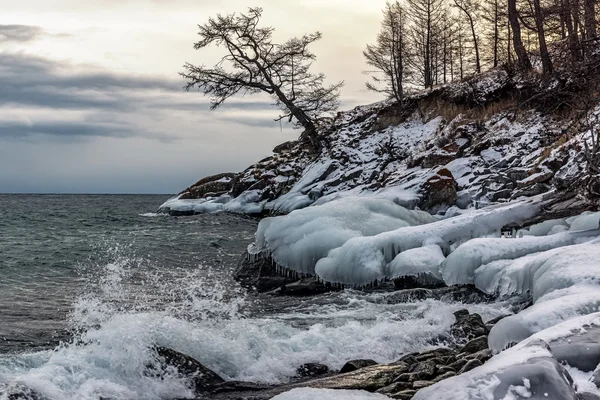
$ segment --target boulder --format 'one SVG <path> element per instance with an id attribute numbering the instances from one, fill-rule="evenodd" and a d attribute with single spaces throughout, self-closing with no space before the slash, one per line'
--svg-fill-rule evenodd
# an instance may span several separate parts
<path id="1" fill-rule="evenodd" d="M 339 372 L 341 373 L 345 373 L 357 370 L 366 367 L 375 365 L 379 364 L 375 361 L 370 359 L 360 359 L 356 360 L 352 360 L 345 363 Z"/>
<path id="2" fill-rule="evenodd" d="M 303 377 L 314 377 L 318 376 L 323 375 L 329 372 L 329 367 L 323 364 L 315 363 L 306 363 L 297 368 L 296 372 L 298 376 Z"/>
<path id="3" fill-rule="evenodd" d="M 198 361 L 193 358 L 186 355 L 165 347 L 156 347 L 156 351 L 161 367 L 165 370 L 168 368 L 173 368 L 183 377 L 190 378 L 196 393 L 201 393 L 210 391 L 224 382 L 224 379 L 214 372 L 206 367 Z"/>
<path id="4" fill-rule="evenodd" d="M 237 174 L 233 173 L 223 173 L 216 175 L 206 177 L 197 182 L 185 190 L 181 194 L 181 199 L 193 199 L 202 198 L 210 193 L 214 195 L 222 194 L 230 191 L 233 187 Z"/>
<path id="5" fill-rule="evenodd" d="M 487 335 L 483 335 L 471 340 L 461 348 L 460 353 L 467 353 L 471 354 L 480 352 L 488 349 L 488 339 Z"/>
<path id="6" fill-rule="evenodd" d="M 486 336 L 489 332 L 480 315 L 475 313 L 471 315 L 468 310 L 464 309 L 455 312 L 456 321 L 451 327 L 451 333 L 457 341 L 471 340 L 482 336 Z"/>
<path id="7" fill-rule="evenodd" d="M 272 260 L 268 257 L 262 254 L 252 255 L 246 252 L 240 258 L 238 262 L 238 268 L 234 274 L 234 278 L 242 286 L 249 289 L 254 289 L 260 292 L 267 292 L 291 283 L 297 281 L 297 277 L 289 277 L 280 275 L 277 271 Z"/>
<path id="8" fill-rule="evenodd" d="M 451 172 L 445 168 L 439 170 L 422 185 L 420 193 L 422 197 L 420 208 L 426 210 L 434 212 L 445 206 L 451 206 L 455 204 L 457 199 L 457 184 Z"/>

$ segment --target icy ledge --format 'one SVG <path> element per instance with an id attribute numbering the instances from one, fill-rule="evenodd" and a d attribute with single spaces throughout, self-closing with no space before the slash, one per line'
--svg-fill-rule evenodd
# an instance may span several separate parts
<path id="1" fill-rule="evenodd" d="M 267 218 L 260 222 L 256 235 L 255 245 L 250 248 L 251 252 L 268 254 L 280 266 L 302 274 L 315 274 L 324 281 L 349 285 L 366 285 L 378 280 L 409 275 L 428 275 L 440 279 L 439 268 L 445 255 L 450 253 L 456 246 L 471 239 L 492 234 L 499 236 L 501 227 L 521 222 L 534 216 L 539 210 L 540 202 L 536 200 L 516 202 L 469 212 L 451 218 L 439 220 L 424 212 L 408 210 L 387 200 L 358 198 L 346 198 L 325 204 L 295 211 L 286 216 Z"/>

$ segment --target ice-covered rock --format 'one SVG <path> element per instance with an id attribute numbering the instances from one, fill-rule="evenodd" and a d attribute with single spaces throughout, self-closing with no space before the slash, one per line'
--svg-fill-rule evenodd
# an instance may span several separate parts
<path id="1" fill-rule="evenodd" d="M 547 236 L 528 236 L 513 240 L 498 238 L 479 238 L 468 241 L 456 249 L 443 263 L 441 269 L 444 280 L 448 285 L 463 284 L 469 284 L 474 282 L 476 269 L 483 265 L 500 260 L 514 260 L 530 254 L 549 250 L 574 244 L 579 240 L 600 235 L 600 230 L 587 231 L 565 232 Z"/>
<path id="2" fill-rule="evenodd" d="M 541 400 L 546 399 L 577 400 L 577 395 L 572 385 L 572 380 L 563 366 L 554 358 L 546 345 L 542 343 L 534 343 L 517 350 L 510 349 L 494 357 L 481 366 L 457 376 L 442 381 L 432 386 L 420 390 L 412 399 L 417 400 L 486 400 L 529 399 Z"/>
<path id="3" fill-rule="evenodd" d="M 255 236 L 256 240 L 255 252 L 267 252 L 279 265 L 303 274 L 314 274 L 317 261 L 326 256 L 330 250 L 340 246 L 353 237 L 363 237 L 397 229 L 401 227 L 413 226 L 436 221 L 436 218 L 425 212 L 406 209 L 389 200 L 366 198 L 343 198 L 326 204 L 294 211 L 285 216 L 266 218 L 260 222 Z"/>
<path id="4" fill-rule="evenodd" d="M 341 246 L 330 251 L 325 258 L 320 259 L 317 263 L 315 269 L 317 275 L 326 281 L 356 285 L 363 285 L 385 277 L 388 272 L 388 264 L 402 252 L 434 243 L 447 252 L 451 245 L 498 231 L 504 226 L 512 223 L 516 223 L 535 215 L 538 209 L 538 204 L 533 201 L 511 203 L 501 206 L 484 209 L 419 226 L 406 227 L 368 237 L 363 236 L 355 237 L 347 241 Z"/>
<path id="5" fill-rule="evenodd" d="M 439 270 L 441 265 L 445 258 L 442 250 L 439 245 L 434 244 L 404 251 L 397 256 L 388 264 L 385 276 L 391 279 L 406 276 L 420 276 L 424 275 L 440 283 L 444 283 Z"/>

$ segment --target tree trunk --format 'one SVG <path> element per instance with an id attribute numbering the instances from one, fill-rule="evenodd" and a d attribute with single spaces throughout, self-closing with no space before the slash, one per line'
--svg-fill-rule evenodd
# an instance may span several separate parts
<path id="1" fill-rule="evenodd" d="M 595 7 L 595 0 L 584 0 L 585 23 L 586 39 L 590 40 L 596 38 L 597 35 L 596 30 Z"/>
<path id="2" fill-rule="evenodd" d="M 562 9 L 562 13 L 564 17 L 568 35 L 569 37 L 569 45 L 571 56 L 574 61 L 579 61 L 581 58 L 580 45 L 578 37 L 577 29 L 573 27 L 572 10 L 571 4 L 569 0 L 563 0 Z"/>
<path id="3" fill-rule="evenodd" d="M 518 14 L 516 6 L 516 0 L 508 0 L 508 16 L 509 20 L 513 33 L 513 44 L 515 51 L 517 55 L 518 63 L 518 69 L 525 71 L 529 71 L 533 68 L 530 60 L 521 38 L 521 34 L 520 25 L 518 19 Z"/>
<path id="4" fill-rule="evenodd" d="M 538 36 L 540 52 L 541 60 L 542 60 L 543 74 L 546 77 L 553 73 L 553 67 L 547 47 L 545 36 L 543 16 L 540 4 L 540 0 L 533 0 L 535 16 L 535 22 Z"/>

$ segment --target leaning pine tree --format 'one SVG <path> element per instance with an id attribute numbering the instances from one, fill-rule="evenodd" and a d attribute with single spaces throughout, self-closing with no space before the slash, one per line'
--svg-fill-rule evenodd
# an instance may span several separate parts
<path id="1" fill-rule="evenodd" d="M 199 34 L 201 38 L 193 47 L 198 50 L 213 45 L 226 48 L 227 52 L 216 65 L 211 68 L 186 63 L 182 75 L 187 80 L 186 91 L 195 87 L 211 98 L 211 110 L 216 109 L 231 96 L 261 93 L 268 93 L 282 113 L 276 121 L 286 120 L 293 122 L 294 126 L 304 128 L 303 138 L 307 138 L 314 146 L 319 147 L 318 126 L 323 119 L 332 115 L 339 105 L 339 90 L 344 82 L 324 87 L 325 74 L 312 74 L 309 69 L 316 56 L 308 50 L 308 46 L 321 38 L 321 33 L 317 32 L 297 38 L 293 38 L 282 44 L 273 43 L 272 36 L 274 29 L 270 27 L 258 27 L 262 13 L 262 8 L 250 8 L 247 14 L 218 15 L 199 27 Z"/>

